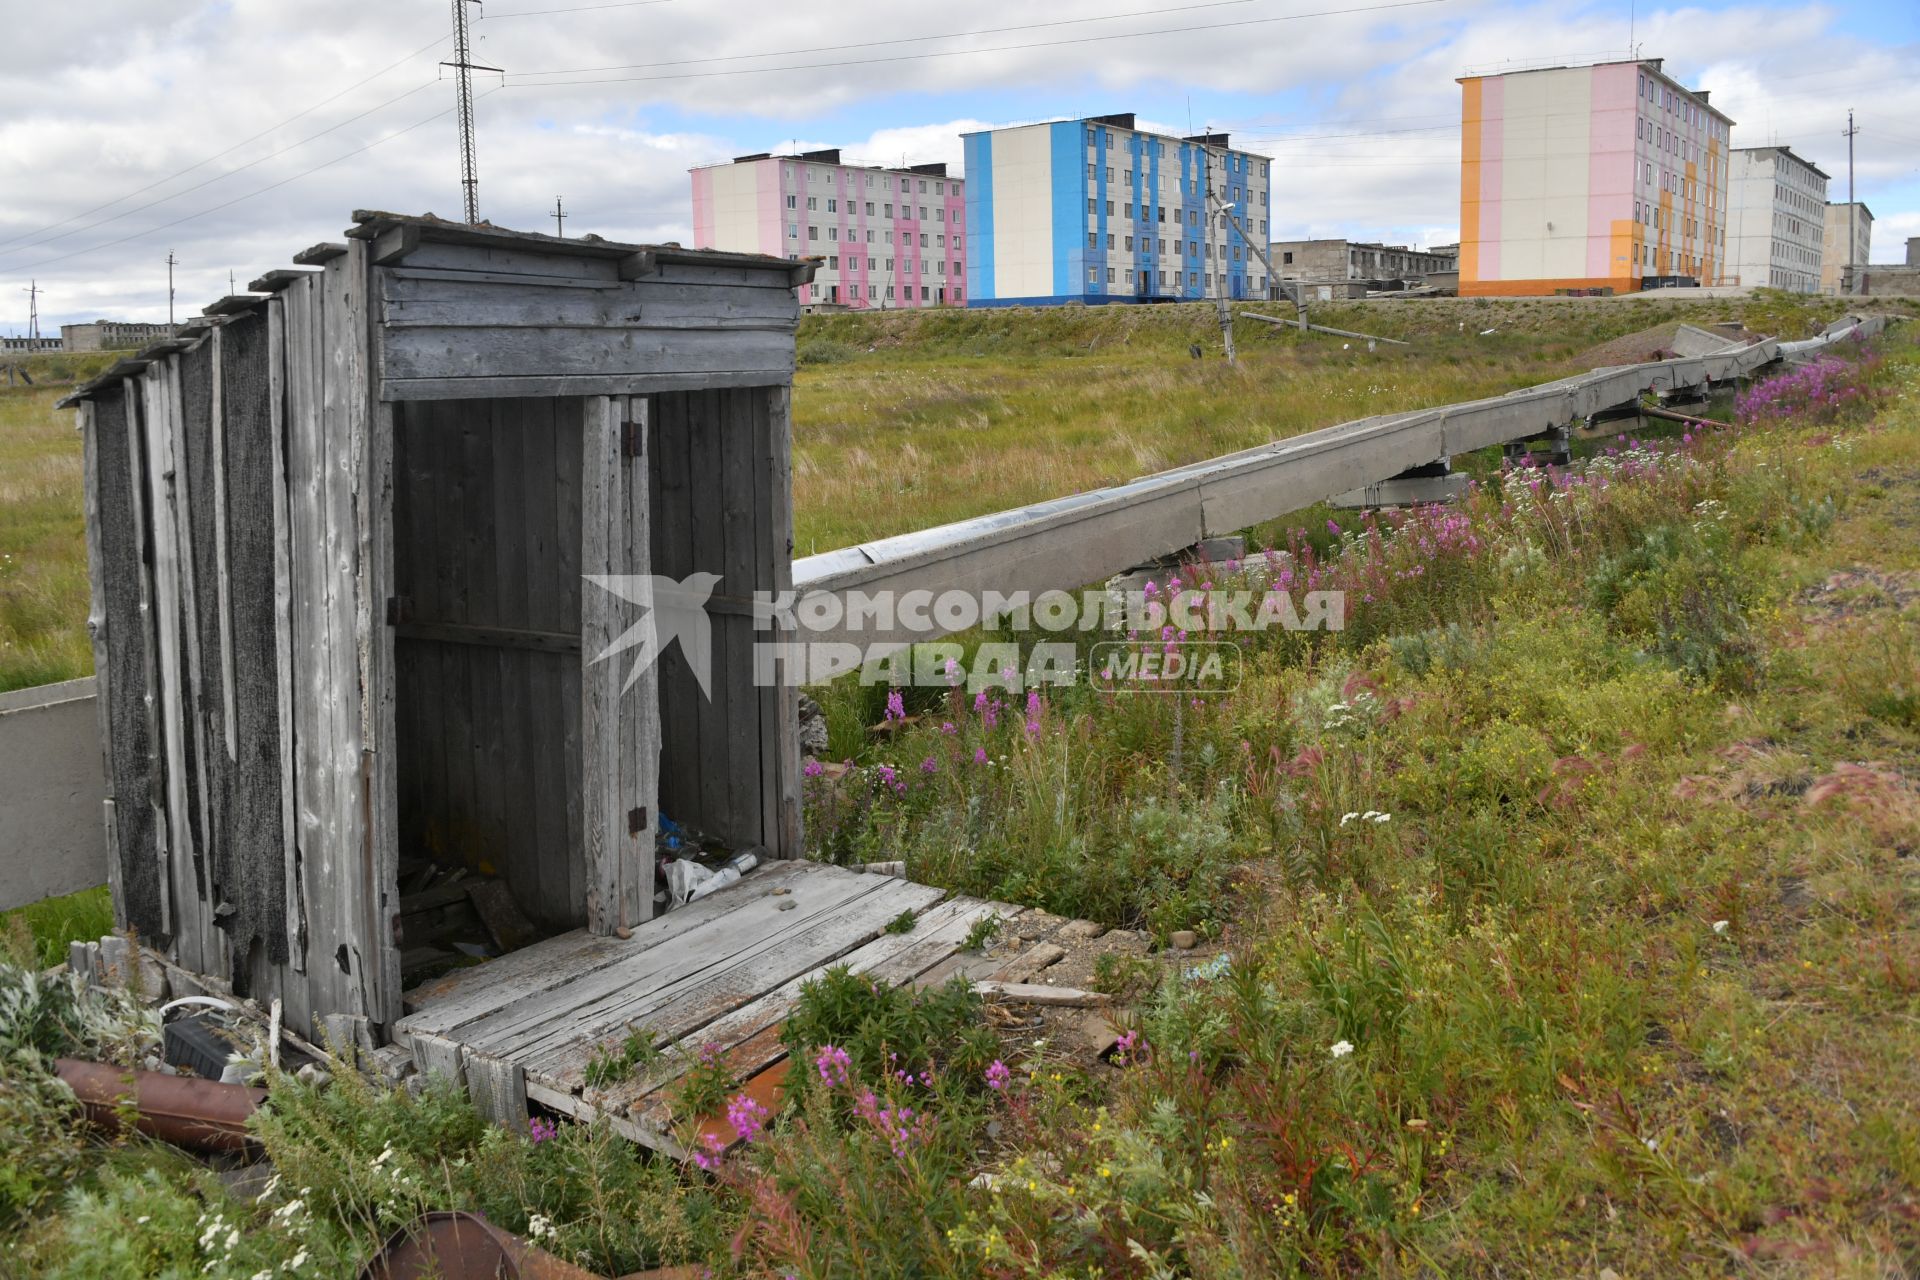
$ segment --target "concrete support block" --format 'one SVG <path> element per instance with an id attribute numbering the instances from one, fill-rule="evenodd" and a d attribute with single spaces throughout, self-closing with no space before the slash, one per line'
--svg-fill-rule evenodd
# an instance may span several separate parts
<path id="1" fill-rule="evenodd" d="M 1176 553 L 1130 569 L 1107 579 L 1105 585 L 1108 592 L 1122 595 L 1143 590 L 1149 581 L 1162 586 L 1178 570 L 1189 584 L 1195 581 L 1194 575 L 1185 571 L 1189 565 L 1221 565 L 1244 560 L 1246 553 L 1245 539 L 1237 535 L 1205 539 Z"/>
<path id="2" fill-rule="evenodd" d="M 1514 466 L 1568 466 L 1571 462 L 1571 428 L 1559 427 L 1526 438 L 1507 442 L 1503 447 L 1504 458 Z"/>
<path id="3" fill-rule="evenodd" d="M 1470 482 L 1467 475 L 1449 472 L 1441 475 L 1417 476 L 1406 473 L 1329 498 L 1329 505 L 1339 508 L 1370 509 L 1423 505 L 1451 502 L 1466 491 Z"/>

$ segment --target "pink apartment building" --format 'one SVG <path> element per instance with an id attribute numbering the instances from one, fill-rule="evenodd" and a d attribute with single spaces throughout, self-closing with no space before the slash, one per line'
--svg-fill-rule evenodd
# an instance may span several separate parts
<path id="1" fill-rule="evenodd" d="M 842 164 L 839 149 L 788 156 L 757 154 L 691 170 L 695 247 L 817 259 L 819 264 L 813 284 L 802 287 L 802 303 L 843 305 L 857 310 L 966 305 L 964 181 L 948 177 L 944 163 L 893 169 Z"/>

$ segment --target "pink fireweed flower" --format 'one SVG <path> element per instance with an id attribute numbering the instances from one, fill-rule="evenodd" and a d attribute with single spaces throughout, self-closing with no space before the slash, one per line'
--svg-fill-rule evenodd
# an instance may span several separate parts
<path id="1" fill-rule="evenodd" d="M 988 754 L 984 747 L 976 747 L 973 758 L 975 763 L 983 765 L 988 763 Z"/>
<path id="2" fill-rule="evenodd" d="M 1007 1088 L 1011 1080 L 1011 1071 L 1002 1060 L 995 1059 L 985 1071 L 985 1080 L 989 1087 L 997 1091 L 1002 1091 Z"/>
<path id="3" fill-rule="evenodd" d="M 935 757 L 928 755 L 922 762 L 920 766 L 922 773 L 927 775 L 931 775 L 937 773 L 937 763 Z"/>
<path id="4" fill-rule="evenodd" d="M 803 766 L 803 775 L 810 778 L 822 776 L 824 772 L 824 766 L 817 759 L 809 759 Z"/>
<path id="5" fill-rule="evenodd" d="M 712 1172 L 718 1169 L 723 1161 L 726 1145 L 717 1135 L 710 1132 L 701 1135 L 700 1146 L 691 1153 L 694 1163 L 703 1171 Z"/>
<path id="6" fill-rule="evenodd" d="M 815 1055 L 814 1062 L 821 1079 L 830 1086 L 837 1087 L 848 1083 L 851 1055 L 843 1048 L 829 1044 L 821 1048 Z"/>
<path id="7" fill-rule="evenodd" d="M 537 1145 L 557 1136 L 558 1129 L 555 1123 L 542 1117 L 533 1117 L 529 1122 L 529 1134 L 532 1142 Z"/>
<path id="8" fill-rule="evenodd" d="M 956 735 L 958 732 L 957 726 L 951 721 L 947 721 L 942 723 L 941 730 L 942 734 L 949 736 Z"/>
<path id="9" fill-rule="evenodd" d="M 729 1121 L 738 1137 L 747 1142 L 753 1142 L 761 1135 L 771 1114 L 768 1108 L 744 1092 L 733 1097 L 727 1104 L 726 1113 Z"/>
<path id="10" fill-rule="evenodd" d="M 886 702 L 885 721 L 904 720 L 905 716 L 903 697 L 902 693 L 897 689 L 889 692 Z"/>

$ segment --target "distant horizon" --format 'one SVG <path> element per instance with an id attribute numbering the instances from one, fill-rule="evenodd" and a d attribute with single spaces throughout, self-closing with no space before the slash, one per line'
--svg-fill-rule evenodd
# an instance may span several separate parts
<path id="1" fill-rule="evenodd" d="M 509 70 L 475 77 L 481 216 L 506 227 L 551 231 L 554 197 L 565 199 L 567 232 L 641 243 L 692 242 L 689 169 L 750 153 L 839 147 L 851 163 L 946 162 L 962 178 L 960 135 L 971 130 L 1132 110 L 1143 127 L 1180 136 L 1215 130 L 1274 162 L 1273 239 L 1341 238 L 1422 248 L 1458 241 L 1460 75 L 1522 65 L 1628 59 L 1628 40 L 1735 120 L 1733 146 L 1787 145 L 1831 175 L 1829 201 L 1846 203 L 1846 108 L 1856 108 L 1856 199 L 1876 213 L 1871 264 L 1900 262 L 1920 214 L 1920 6 L 1886 0 L 1814 7 L 1726 0 L 1634 11 L 1631 6 L 1448 0 L 1306 6 L 1295 0 L 1210 0 L 1108 13 L 1091 0 L 1065 0 L 1041 14 L 1010 2 L 979 5 L 964 18 L 904 14 L 875 0 L 845 0 L 827 22 L 758 0 L 719 10 L 692 0 L 543 9 L 495 1 L 476 25 L 475 60 Z M 369 9 L 314 0 L 210 2 L 163 12 L 126 0 L 39 15 L 0 51 L 0 334 L 25 334 L 28 282 L 39 283 L 42 330 L 100 319 L 164 321 L 168 252 L 176 254 L 176 314 L 183 318 L 229 290 L 344 229 L 355 207 L 460 215 L 444 2 L 421 0 Z"/>

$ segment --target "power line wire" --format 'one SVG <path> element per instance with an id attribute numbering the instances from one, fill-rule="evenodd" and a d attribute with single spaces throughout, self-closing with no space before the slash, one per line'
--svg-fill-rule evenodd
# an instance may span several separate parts
<path id="1" fill-rule="evenodd" d="M 393 70 L 451 37 L 443 35 L 351 85 L 249 137 L 195 163 L 93 207 L 37 229 L 0 241 L 1 249 L 101 211 L 199 169 L 312 113 Z"/>
<path id="2" fill-rule="evenodd" d="M 637 7 L 669 3 L 673 0 L 616 0 L 618 2 L 571 7 L 537 10 L 519 10 L 493 13 L 484 15 L 487 20 L 500 20 L 505 19 Z"/>
<path id="3" fill-rule="evenodd" d="M 58 263 L 130 242 L 228 208 L 274 190 L 391 141 L 455 112 L 456 107 L 449 106 L 412 124 L 273 183 L 242 194 L 224 202 L 120 238 L 30 264 L 32 268 Z M 497 87 L 475 97 L 483 98 L 501 91 Z"/>
<path id="4" fill-rule="evenodd" d="M 136 213 L 168 202 L 226 179 L 316 140 L 433 86 L 435 82 L 429 81 L 304 138 L 190 186 L 80 227 L 2 250 L 9 254 L 44 245 L 112 223 Z"/>
<path id="5" fill-rule="evenodd" d="M 714 71 L 572 80 L 545 80 L 510 83 L 508 87 L 520 88 L 665 81 L 760 74 L 869 65 L 1097 43 L 1165 35 L 1238 28 L 1325 17 L 1333 17 L 1444 4 L 1450 0 L 1391 0 L 1391 2 L 1299 13 L 1221 23 L 1191 25 L 1134 32 L 1084 36 L 1065 40 L 1031 42 L 974 49 L 939 51 L 759 68 L 740 68 Z M 572 72 L 528 72 L 523 75 L 576 74 Z M 746 57 L 778 56 L 771 54 L 742 55 Z M 583 73 L 598 68 L 582 68 L 577 71 Z M 874 42 L 875 46 L 898 42 Z"/>
<path id="6" fill-rule="evenodd" d="M 843 51 L 989 35 L 1110 21 L 1256 3 L 1262 0 L 1204 0 L 1198 3 L 1019 25 L 832 45 L 782 49 L 774 51 L 635 64 L 614 64 L 601 66 L 527 71 L 519 74 L 527 76 L 569 75 L 608 71 L 640 70 L 699 65 L 756 58 L 779 57 Z"/>

